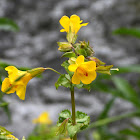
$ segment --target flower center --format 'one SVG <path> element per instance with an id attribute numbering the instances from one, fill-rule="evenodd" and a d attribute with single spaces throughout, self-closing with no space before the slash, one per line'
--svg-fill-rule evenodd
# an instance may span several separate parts
<path id="1" fill-rule="evenodd" d="M 88 72 L 83 68 L 82 67 L 78 67 L 77 69 L 77 73 L 81 75 L 79 76 L 84 76 L 82 75 L 87 76 L 88 76 Z"/>

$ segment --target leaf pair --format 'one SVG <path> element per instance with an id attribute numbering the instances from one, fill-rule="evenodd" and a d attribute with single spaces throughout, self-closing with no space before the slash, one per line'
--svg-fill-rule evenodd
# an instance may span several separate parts
<path id="1" fill-rule="evenodd" d="M 62 134 L 64 135 L 68 133 L 71 139 L 72 138 L 73 138 L 78 131 L 79 133 L 79 131 L 84 129 L 88 127 L 90 121 L 90 117 L 86 114 L 82 112 L 78 111 L 76 113 L 76 124 L 74 125 L 72 125 L 72 119 L 71 112 L 68 110 L 64 110 L 59 114 L 58 127 L 59 125 L 57 132 L 56 131 L 57 135 L 61 135 Z"/>

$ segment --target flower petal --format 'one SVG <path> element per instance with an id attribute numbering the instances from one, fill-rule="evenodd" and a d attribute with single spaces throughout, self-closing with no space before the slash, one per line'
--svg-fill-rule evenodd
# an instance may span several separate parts
<path id="1" fill-rule="evenodd" d="M 68 69 L 70 70 L 68 71 L 75 72 L 77 68 L 77 64 L 71 64 L 72 65 L 69 65 Z"/>
<path id="2" fill-rule="evenodd" d="M 83 84 L 90 84 L 94 79 L 95 81 L 96 76 L 96 72 L 94 71 L 90 71 L 89 73 L 88 71 L 88 76 L 82 75 L 81 77 L 80 75 L 80 80 L 81 80 Z"/>
<path id="3" fill-rule="evenodd" d="M 61 29 L 60 32 L 66 32 L 66 30 L 65 29 Z"/>
<path id="4" fill-rule="evenodd" d="M 75 23 L 80 23 L 80 17 L 76 15 L 72 15 L 70 18 L 70 22 Z"/>
<path id="5" fill-rule="evenodd" d="M 16 93 L 22 101 L 23 100 L 25 99 L 26 87 L 27 86 L 19 85 L 18 86 L 16 90 Z"/>
<path id="6" fill-rule="evenodd" d="M 72 78 L 72 83 L 75 84 L 80 84 L 80 82 L 79 75 L 75 72 Z"/>
<path id="7" fill-rule="evenodd" d="M 79 67 L 83 67 L 86 71 L 93 71 L 94 70 L 95 72 L 96 68 L 96 62 L 94 61 L 89 61 L 84 63 Z"/>
<path id="8" fill-rule="evenodd" d="M 12 85 L 15 81 L 16 80 L 23 75 L 27 73 L 26 71 L 21 71 L 16 68 L 17 67 L 11 66 L 9 66 L 4 69 L 7 71 L 8 71 L 9 76 L 8 76 L 11 83 Z M 22 80 L 17 81 L 19 82 Z"/>
<path id="9" fill-rule="evenodd" d="M 61 25 L 65 30 L 67 32 L 69 31 L 69 28 L 70 20 L 68 16 L 63 16 L 59 21 Z M 60 30 L 62 33 L 64 30 Z"/>
<path id="10" fill-rule="evenodd" d="M 10 81 L 12 82 L 15 81 L 16 78 L 18 73 L 18 69 L 16 67 L 12 66 L 9 66 L 4 69 L 9 72 L 8 73 L 9 77 L 8 75 Z"/>
<path id="11" fill-rule="evenodd" d="M 85 56 L 81 55 L 76 59 L 76 63 L 79 65 L 82 63 L 84 63 L 84 57 Z"/>
<path id="12" fill-rule="evenodd" d="M 2 81 L 1 91 L 4 92 L 10 88 L 10 84 L 12 86 L 10 82 L 9 78 L 5 78 L 3 82 Z M 14 93 L 16 89 L 16 87 L 14 85 L 7 93 L 6 91 L 7 94 Z"/>
<path id="13" fill-rule="evenodd" d="M 87 23 L 83 23 L 82 25 L 81 23 L 81 28 L 83 26 L 87 26 L 89 24 Z"/>

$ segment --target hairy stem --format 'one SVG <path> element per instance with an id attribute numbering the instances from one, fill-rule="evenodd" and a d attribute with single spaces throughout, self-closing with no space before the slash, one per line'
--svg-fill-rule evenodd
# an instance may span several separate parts
<path id="1" fill-rule="evenodd" d="M 71 85 L 71 90 L 70 88 L 71 92 L 71 97 L 72 111 L 72 124 L 75 125 L 76 123 L 75 109 L 75 103 L 74 92 L 74 88 L 72 84 Z M 77 140 L 77 136 L 76 134 L 73 138 L 73 140 Z"/>

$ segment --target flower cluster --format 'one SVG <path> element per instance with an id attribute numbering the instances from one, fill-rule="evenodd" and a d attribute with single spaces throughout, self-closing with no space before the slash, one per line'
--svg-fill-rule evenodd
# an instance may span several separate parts
<path id="1" fill-rule="evenodd" d="M 68 59 L 69 64 L 68 69 L 70 72 L 74 72 L 71 80 L 73 84 L 80 84 L 80 80 L 83 84 L 89 84 L 96 79 L 96 72 L 107 74 L 110 74 L 110 71 L 113 66 L 113 65 L 106 66 L 104 62 L 100 61 L 98 58 L 94 57 L 93 58 L 94 52 L 92 48 L 89 44 L 89 42 L 81 41 L 78 43 L 74 44 L 77 38 L 77 33 L 80 29 L 82 26 L 86 26 L 89 24 L 87 23 L 80 24 L 82 23 L 82 20 L 80 20 L 80 17 L 76 15 L 72 15 L 70 18 L 66 16 L 63 16 L 59 21 L 61 25 L 64 29 L 61 29 L 60 32 L 66 32 L 67 34 L 67 41 L 69 42 L 58 42 L 58 46 L 59 46 L 58 50 L 59 50 L 66 53 L 62 56 L 66 56 L 69 57 L 69 61 Z"/>

